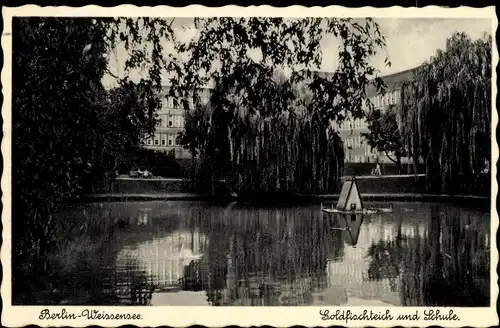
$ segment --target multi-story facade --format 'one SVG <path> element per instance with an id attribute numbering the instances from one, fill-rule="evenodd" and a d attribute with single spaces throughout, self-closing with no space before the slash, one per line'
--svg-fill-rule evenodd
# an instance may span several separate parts
<path id="1" fill-rule="evenodd" d="M 168 96 L 169 87 L 165 86 L 162 92 L 164 96 L 161 109 L 158 114 L 160 121 L 152 138 L 145 140 L 145 148 L 168 152 L 173 152 L 176 158 L 190 158 L 190 154 L 188 150 L 181 146 L 178 139 L 179 134 L 184 128 L 184 124 L 185 110 L 182 104 L 174 101 L 173 97 Z M 376 163 L 374 162 L 386 163 L 390 162 L 386 155 L 369 146 L 362 136 L 363 133 L 369 132 L 368 125 L 365 119 L 347 119 L 344 123 L 336 127 L 339 131 L 340 135 L 344 142 L 346 149 L 346 153 L 345 162 L 354 163 Z M 398 104 L 400 100 L 400 95 L 402 84 L 410 79 L 415 68 L 382 77 L 387 87 L 386 92 L 382 95 L 379 94 L 374 86 L 370 85 L 367 90 L 367 96 L 376 109 L 382 110 L 386 110 L 389 106 Z M 203 90 L 201 98 L 203 104 L 209 101 L 210 89 L 207 88 Z"/>
<path id="2" fill-rule="evenodd" d="M 174 101 L 174 97 L 168 96 L 169 87 L 165 86 L 162 91 L 162 106 L 159 112 L 158 111 L 159 121 L 154 136 L 144 141 L 144 148 L 171 153 L 175 154 L 175 158 L 190 158 L 190 151 L 181 145 L 178 138 L 180 132 L 184 130 L 185 124 L 185 114 L 186 110 L 181 102 Z M 202 102 L 208 102 L 208 88 L 203 93 L 201 98 Z M 193 105 L 193 101 L 189 101 L 190 107 L 191 109 Z"/>
<path id="3" fill-rule="evenodd" d="M 369 132 L 368 123 L 363 119 L 348 119 L 342 125 L 338 126 L 340 135 L 344 142 L 346 150 L 346 154 L 345 161 L 351 163 L 376 163 L 374 162 L 386 163 L 391 162 L 387 156 L 383 153 L 379 152 L 368 145 L 362 134 Z M 367 90 L 367 97 L 374 106 L 375 109 L 386 110 L 392 105 L 397 105 L 400 101 L 400 95 L 402 84 L 406 81 L 410 80 L 414 69 L 404 71 L 382 77 L 387 87 L 386 92 L 382 95 L 378 93 L 375 87 L 371 85 Z"/>

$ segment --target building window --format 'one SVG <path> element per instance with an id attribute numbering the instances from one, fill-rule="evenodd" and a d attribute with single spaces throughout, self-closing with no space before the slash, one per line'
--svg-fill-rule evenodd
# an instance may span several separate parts
<path id="1" fill-rule="evenodd" d="M 178 146 L 180 145 L 180 142 L 178 137 L 176 137 L 175 140 L 175 145 Z"/>
<path id="2" fill-rule="evenodd" d="M 157 145 L 159 144 L 159 140 L 155 138 L 154 142 L 156 146 Z"/>
<path id="3" fill-rule="evenodd" d="M 152 140 L 150 139 L 148 139 L 147 142 L 148 145 L 152 145 Z"/>
<path id="4" fill-rule="evenodd" d="M 168 137 L 168 145 L 171 146 L 173 145 L 173 135 L 169 134 Z"/>

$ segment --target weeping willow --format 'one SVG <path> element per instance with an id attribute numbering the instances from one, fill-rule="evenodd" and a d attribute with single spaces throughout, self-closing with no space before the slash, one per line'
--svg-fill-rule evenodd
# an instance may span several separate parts
<path id="1" fill-rule="evenodd" d="M 264 115 L 259 111 L 250 111 L 239 108 L 225 111 L 219 104 L 224 103 L 220 98 L 211 102 L 219 105 L 213 107 L 207 106 L 188 118 L 198 123 L 187 123 L 196 125 L 200 163 L 196 167 L 196 177 L 197 187 L 214 191 L 219 181 L 225 181 L 237 192 L 248 193 L 259 192 L 312 193 L 332 192 L 336 191 L 343 167 L 344 155 L 343 144 L 338 134 L 322 122 L 317 116 L 308 114 L 304 107 L 297 106 L 284 110 L 275 106 L 272 114 Z"/>
<path id="2" fill-rule="evenodd" d="M 415 165 L 421 162 L 425 163 L 428 190 L 451 193 L 468 191 L 477 193 L 489 189 L 489 184 L 484 184 L 489 177 L 489 160 L 491 156 L 491 49 L 492 41 L 489 35 L 473 42 L 465 33 L 455 33 L 447 42 L 445 51 L 438 51 L 436 56 L 415 71 L 413 80 L 403 85 L 401 95 L 401 110 L 398 118 L 403 139 L 409 150 Z"/>
<path id="3" fill-rule="evenodd" d="M 296 116 L 285 113 L 278 116 L 267 118 L 256 118 L 250 127 L 241 133 L 234 134 L 231 141 L 231 174 L 237 187 L 241 191 L 257 191 L 261 190 L 270 191 L 318 193 L 334 190 L 341 173 L 343 158 L 343 148 L 339 139 L 335 136 L 329 137 L 327 129 L 313 120 L 306 117 Z"/>

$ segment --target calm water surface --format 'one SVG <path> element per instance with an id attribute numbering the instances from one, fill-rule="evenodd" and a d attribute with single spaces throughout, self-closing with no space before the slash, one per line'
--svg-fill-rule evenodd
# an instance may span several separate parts
<path id="1" fill-rule="evenodd" d="M 489 306 L 490 280 L 490 211 L 441 204 L 419 203 L 394 203 L 394 212 L 390 214 L 359 216 L 334 216 L 321 213 L 319 204 L 300 206 L 255 206 L 237 203 L 176 202 L 149 202 L 88 204 L 64 209 L 59 215 L 61 219 L 94 227 L 84 234 L 78 235 L 51 258 L 60 269 L 56 285 L 59 303 L 99 305 L 112 304 L 245 306 L 310 305 Z M 389 204 L 373 204 L 382 207 Z"/>

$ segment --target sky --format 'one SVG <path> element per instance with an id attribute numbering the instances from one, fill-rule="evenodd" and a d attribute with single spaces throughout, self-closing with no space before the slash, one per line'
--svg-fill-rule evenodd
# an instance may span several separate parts
<path id="1" fill-rule="evenodd" d="M 374 18 L 380 27 L 381 33 L 386 36 L 386 48 L 370 60 L 381 76 L 398 72 L 419 66 L 435 54 L 438 49 L 445 49 L 446 39 L 456 32 L 465 32 L 473 39 L 480 38 L 485 32 L 492 33 L 492 21 L 488 19 L 437 18 Z M 320 70 L 330 72 L 335 71 L 337 62 L 336 54 L 339 45 L 338 40 L 330 36 L 325 36 L 321 43 L 323 55 L 323 60 Z M 187 41 L 197 36 L 192 18 L 175 18 L 172 26 L 179 40 Z M 110 69 L 115 75 L 123 76 L 123 71 L 119 68 L 123 65 L 124 49 L 118 49 L 110 59 Z M 108 87 L 114 85 L 113 78 L 106 76 L 103 83 Z M 386 56 L 392 62 L 390 67 L 384 64 Z M 132 79 L 141 74 L 134 73 Z M 165 49 L 171 49 L 167 45 Z"/>

